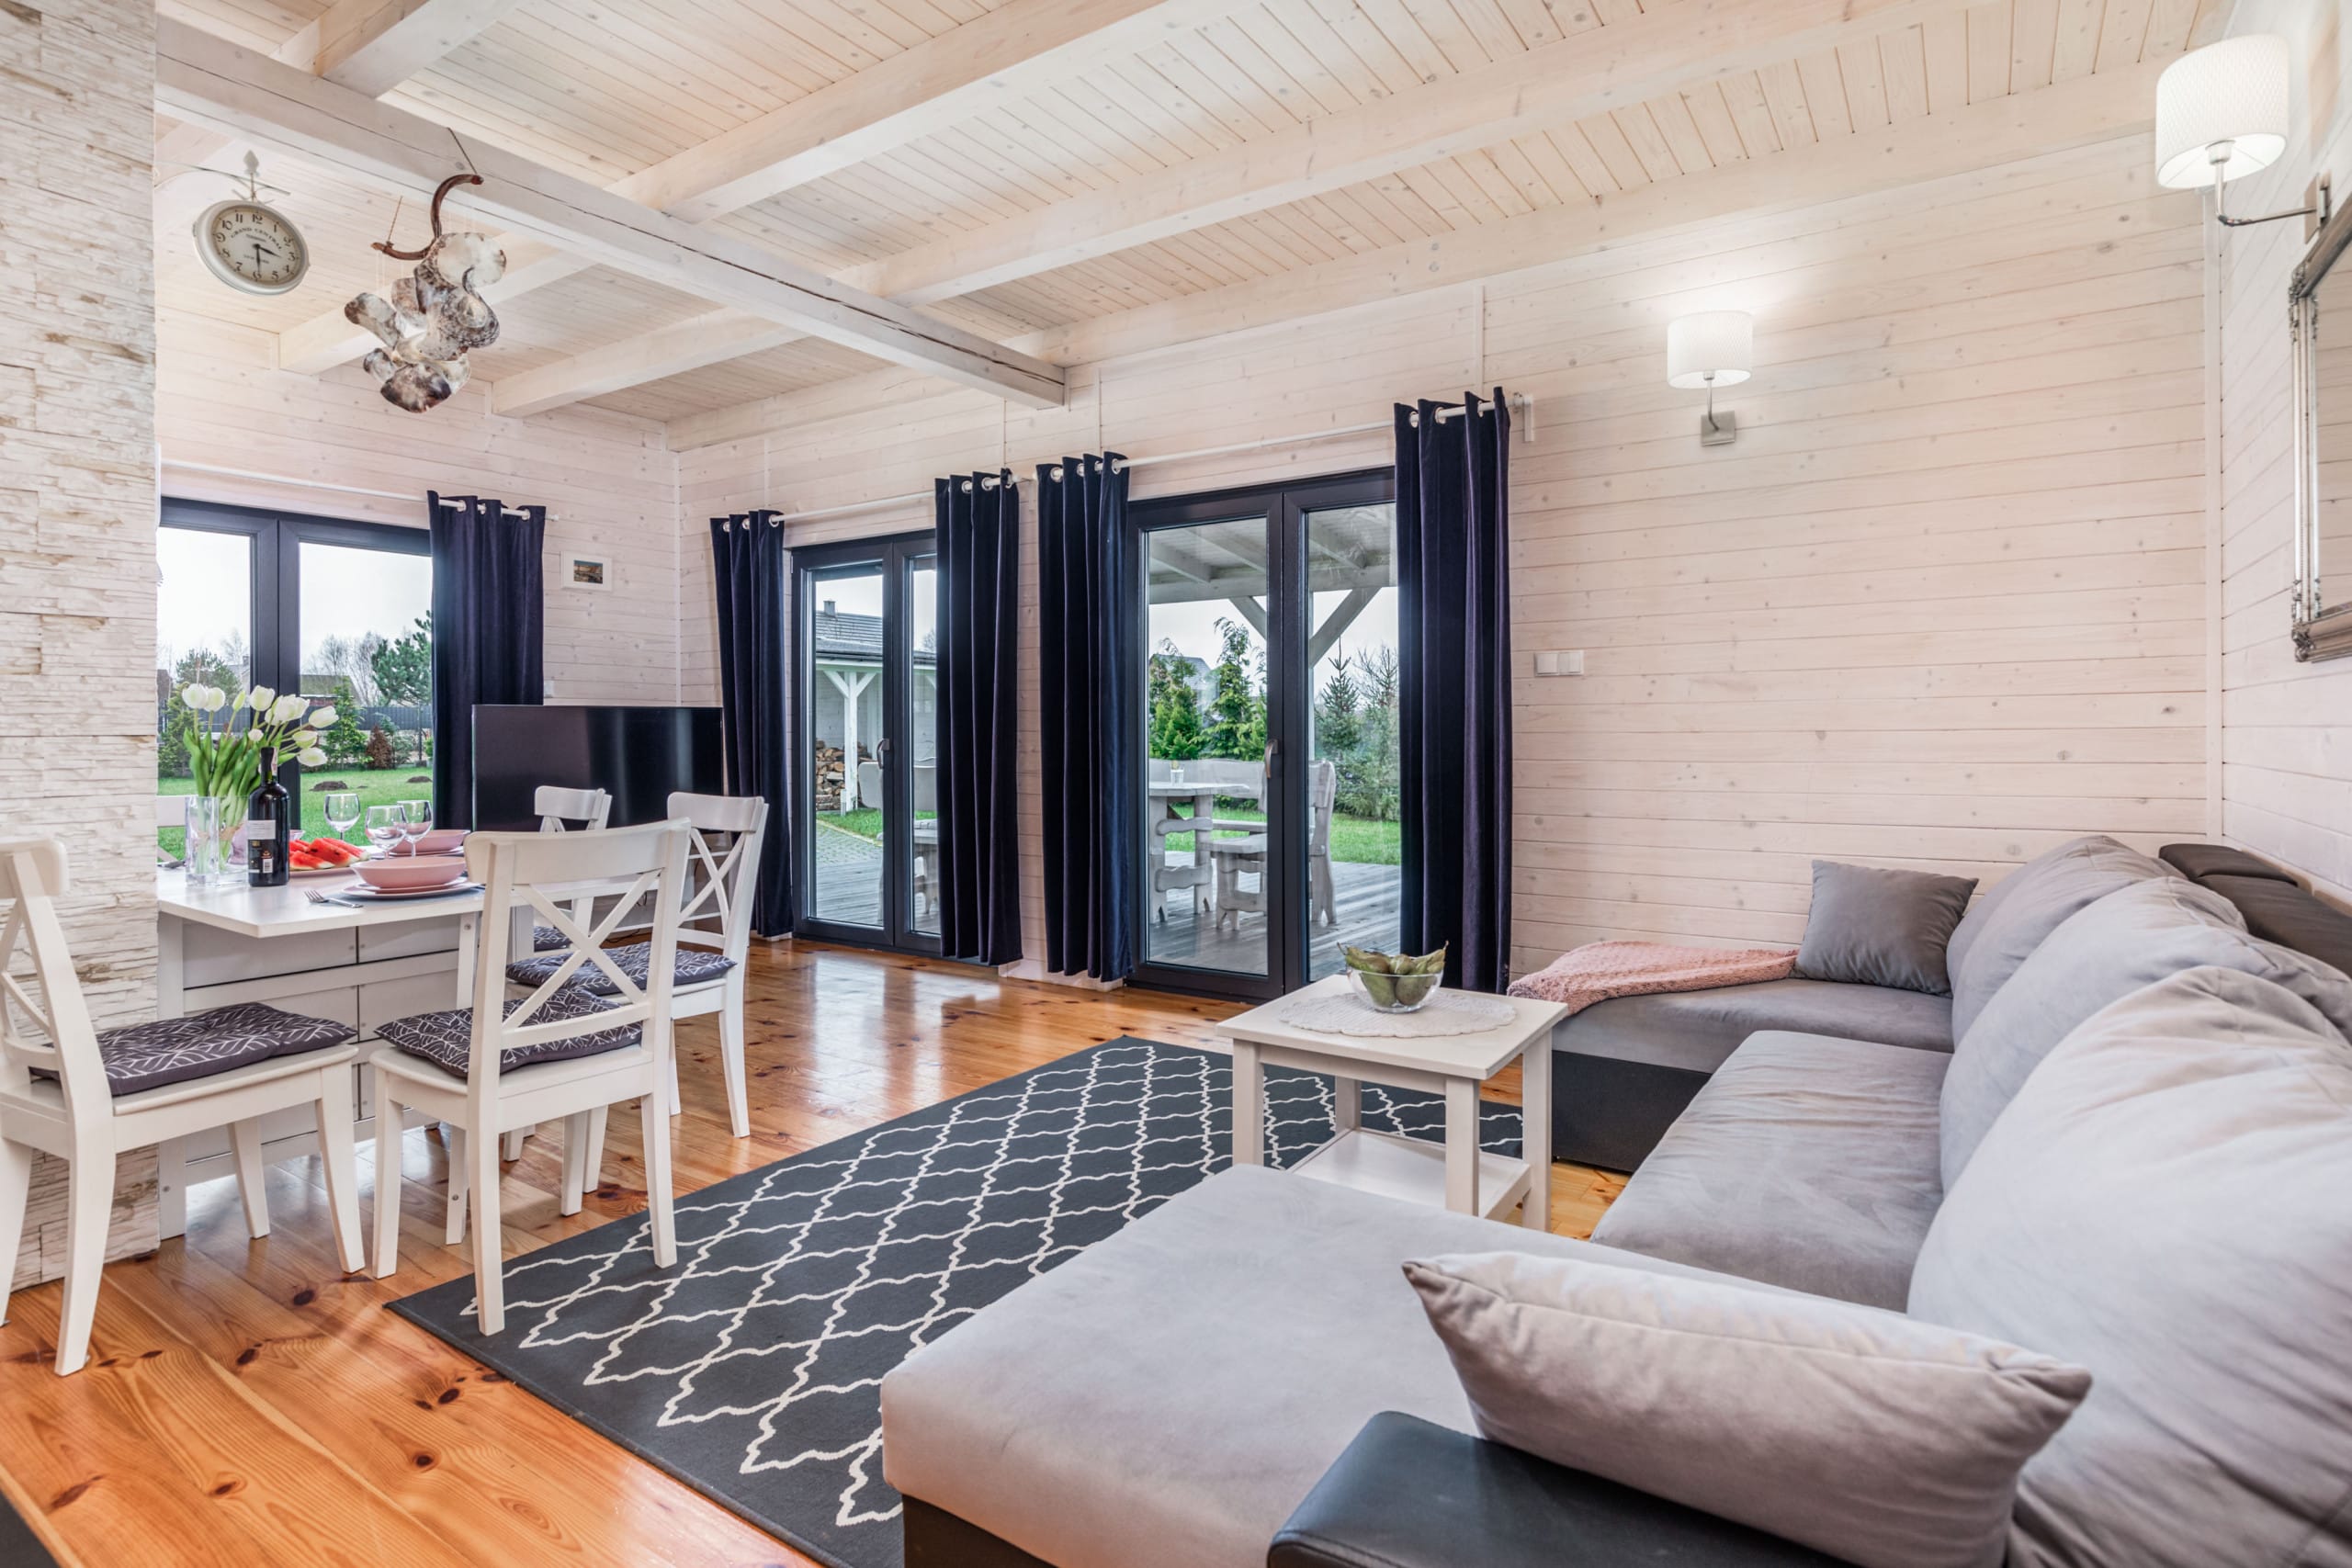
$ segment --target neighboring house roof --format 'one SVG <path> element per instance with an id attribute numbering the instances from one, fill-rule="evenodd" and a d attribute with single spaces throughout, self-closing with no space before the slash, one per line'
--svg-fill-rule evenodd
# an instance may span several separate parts
<path id="1" fill-rule="evenodd" d="M 838 612 L 820 608 L 813 617 L 812 644 L 816 657 L 821 661 L 880 664 L 882 649 L 882 620 L 877 616 Z M 932 666 L 936 657 L 931 649 L 916 648 L 911 654 L 917 666 Z"/>

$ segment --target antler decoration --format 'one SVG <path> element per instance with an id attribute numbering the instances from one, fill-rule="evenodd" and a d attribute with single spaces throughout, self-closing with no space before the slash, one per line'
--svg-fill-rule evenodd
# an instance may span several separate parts
<path id="1" fill-rule="evenodd" d="M 372 247 L 395 259 L 418 263 L 412 275 L 394 284 L 388 298 L 363 292 L 345 307 L 345 319 L 372 332 L 383 344 L 366 355 L 362 366 L 377 378 L 384 400 L 410 412 L 424 412 L 447 400 L 470 376 L 465 354 L 497 341 L 498 319 L 479 291 L 503 276 L 505 256 L 478 232 L 444 233 L 441 209 L 447 193 L 458 184 L 481 184 L 480 175 L 462 173 L 441 182 L 431 202 L 432 242 L 419 251 L 403 251 L 384 241 Z"/>

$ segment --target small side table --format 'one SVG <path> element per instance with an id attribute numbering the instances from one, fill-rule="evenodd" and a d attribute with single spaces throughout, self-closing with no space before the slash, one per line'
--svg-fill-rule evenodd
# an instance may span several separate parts
<path id="1" fill-rule="evenodd" d="M 1524 1226 L 1548 1229 L 1550 1145 L 1550 1044 L 1553 1027 L 1568 1011 L 1563 1004 L 1507 998 L 1513 1018 L 1480 1032 L 1423 1037 L 1358 1036 L 1306 1031 L 1278 1016 L 1297 998 L 1345 995 L 1352 984 L 1341 974 L 1228 1020 L 1221 1026 L 1233 1041 L 1233 1163 L 1264 1164 L 1264 1067 L 1277 1065 L 1332 1077 L 1338 1135 L 1290 1168 L 1295 1174 L 1463 1213 L 1498 1218 L 1518 1203 Z M 1443 1145 L 1363 1128 L 1359 1089 L 1363 1081 L 1439 1094 L 1445 1100 Z M 1515 1062 L 1521 1064 L 1523 1158 L 1485 1154 L 1479 1148 L 1479 1088 Z"/>

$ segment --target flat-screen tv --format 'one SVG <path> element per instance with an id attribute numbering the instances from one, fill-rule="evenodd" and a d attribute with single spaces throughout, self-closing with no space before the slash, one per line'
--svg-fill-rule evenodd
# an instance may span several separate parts
<path id="1" fill-rule="evenodd" d="M 473 708 L 474 827 L 495 830 L 530 830 L 539 826 L 532 803 L 539 785 L 605 789 L 614 797 L 609 825 L 618 827 L 664 819 L 673 791 L 724 794 L 721 711 L 718 707 L 480 705 Z"/>

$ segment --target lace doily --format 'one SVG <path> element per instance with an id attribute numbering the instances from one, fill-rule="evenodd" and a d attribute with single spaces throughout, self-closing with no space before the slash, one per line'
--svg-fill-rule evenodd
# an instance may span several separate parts
<path id="1" fill-rule="evenodd" d="M 1507 1000 L 1476 993 L 1441 989 L 1416 1011 L 1396 1013 L 1377 1011 L 1352 991 L 1336 996 L 1294 998 L 1279 1007 L 1274 1016 L 1286 1025 L 1317 1032 L 1368 1037 L 1404 1038 L 1467 1034 L 1492 1030 L 1512 1020 L 1516 1011 Z"/>

